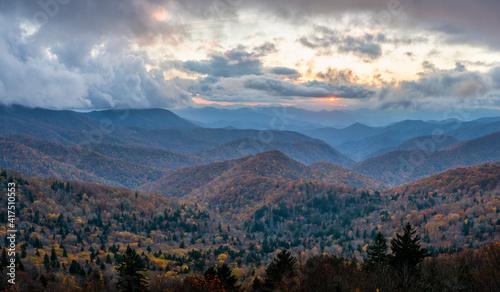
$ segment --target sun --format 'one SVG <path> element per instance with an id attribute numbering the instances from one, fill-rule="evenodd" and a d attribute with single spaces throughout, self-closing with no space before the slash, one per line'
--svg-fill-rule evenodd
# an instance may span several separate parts
<path id="1" fill-rule="evenodd" d="M 330 100 L 329 101 L 333 102 L 334 100 L 335 102 L 336 98 L 332 97 L 328 99 Z"/>

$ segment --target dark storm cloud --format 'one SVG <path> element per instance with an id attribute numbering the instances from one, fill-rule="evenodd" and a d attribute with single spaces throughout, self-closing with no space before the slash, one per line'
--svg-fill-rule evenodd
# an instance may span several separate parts
<path id="1" fill-rule="evenodd" d="M 145 69 L 152 63 L 140 49 L 133 49 L 134 45 L 145 46 L 158 39 L 173 44 L 181 40 L 186 34 L 184 27 L 175 23 L 159 22 L 153 19 L 150 14 L 162 7 L 161 1 L 101 1 L 44 0 L 40 1 L 1 1 L 0 7 L 0 102 L 5 104 L 20 103 L 24 105 L 54 108 L 162 107 L 174 107 L 189 104 L 191 100 L 188 94 L 171 82 L 165 81 L 161 72 Z"/>
<path id="2" fill-rule="evenodd" d="M 196 61 L 193 60 L 184 62 L 184 68 L 190 71 L 215 77 L 234 77 L 246 75 L 261 75 L 262 65 L 260 60 L 253 54 L 237 48 L 223 53 L 217 53 L 210 55 L 208 60 Z"/>

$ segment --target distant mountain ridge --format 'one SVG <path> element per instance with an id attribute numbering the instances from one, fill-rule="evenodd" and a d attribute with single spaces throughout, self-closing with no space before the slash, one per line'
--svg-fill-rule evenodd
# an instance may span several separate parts
<path id="1" fill-rule="evenodd" d="M 277 150 L 282 152 L 291 158 L 305 164 L 308 164 L 319 161 L 325 161 L 345 166 L 351 165 L 354 162 L 327 144 L 319 140 L 315 141 L 305 141 L 288 143 L 274 140 L 270 141 L 263 141 L 258 139 L 245 137 L 231 141 L 222 145 L 207 150 L 192 153 L 193 156 L 209 158 L 212 161 L 221 161 L 238 158 L 248 155 L 254 155 L 258 153 L 273 150 Z"/>
<path id="2" fill-rule="evenodd" d="M 437 151 L 423 150 L 396 150 L 352 165 L 351 169 L 375 178 L 385 183 L 393 185 L 398 185 L 419 179 L 451 168 L 469 166 L 491 162 L 500 161 L 500 132 L 496 132 L 491 134 L 463 142 L 451 148 Z"/>
<path id="3" fill-rule="evenodd" d="M 405 141 L 397 146 L 392 147 L 388 147 L 370 154 L 368 158 L 379 156 L 392 151 L 399 150 L 412 150 L 416 149 L 429 150 L 433 151 L 438 150 L 449 148 L 461 142 L 453 136 L 445 135 L 426 135 L 413 138 Z"/>
<path id="4" fill-rule="evenodd" d="M 156 109 L 135 109 L 113 110 L 92 111 L 88 113 L 83 114 L 95 120 L 101 120 L 106 119 L 115 125 L 124 126 L 133 126 L 148 129 L 193 129 L 198 127 L 198 126 L 182 118 L 168 110 L 155 108 Z"/>
<path id="5" fill-rule="evenodd" d="M 371 127 L 357 123 L 345 128 L 340 129 L 332 128 L 324 128 L 305 131 L 300 132 L 315 138 L 321 139 L 348 157 L 354 160 L 359 161 L 385 153 L 384 149 L 397 148 L 398 145 L 408 140 L 419 137 L 430 136 L 450 136 L 461 141 L 477 138 L 500 130 L 500 117 L 493 118 L 482 118 L 474 121 L 464 122 L 454 119 L 450 119 L 443 121 L 434 121 L 406 120 L 394 123 L 384 127 Z"/>

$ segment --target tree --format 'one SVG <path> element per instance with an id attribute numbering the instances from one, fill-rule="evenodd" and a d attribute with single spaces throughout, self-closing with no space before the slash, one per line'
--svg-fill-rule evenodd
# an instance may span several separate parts
<path id="1" fill-rule="evenodd" d="M 142 273 L 142 272 L 146 271 L 145 266 L 145 262 L 141 258 L 136 252 L 136 251 L 129 246 L 127 246 L 127 249 L 123 256 L 122 261 L 118 268 L 118 274 L 120 278 L 118 284 L 119 288 L 123 291 L 142 291 L 146 289 L 148 285 L 148 282 L 146 278 Z"/>
<path id="2" fill-rule="evenodd" d="M 263 291 L 263 281 L 259 278 L 261 277 L 255 277 L 252 283 L 251 291 L 255 292 L 259 292 Z"/>
<path id="3" fill-rule="evenodd" d="M 84 270 L 79 263 L 74 260 L 73 259 L 69 267 L 69 273 L 72 274 L 78 274 L 83 276 L 85 275 L 85 271 Z"/>
<path id="4" fill-rule="evenodd" d="M 214 266 L 209 267 L 204 274 L 204 276 L 207 282 L 213 282 L 214 279 L 218 279 L 222 287 L 226 291 L 240 291 L 240 285 L 236 285 L 238 280 L 236 276 L 232 275 L 232 271 L 229 266 L 225 262 L 219 267 L 215 268 Z"/>
<path id="5" fill-rule="evenodd" d="M 47 270 L 51 270 L 52 268 L 50 264 L 50 260 L 48 255 L 49 254 L 45 253 L 43 263 L 44 265 Z"/>
<path id="6" fill-rule="evenodd" d="M 297 277 L 297 260 L 293 257 L 289 251 L 283 250 L 276 256 L 266 269 L 266 276 L 264 284 L 264 291 L 273 291 L 276 289 L 280 289 L 286 291 L 290 290 L 296 286 L 297 286 L 296 275 Z"/>
<path id="7" fill-rule="evenodd" d="M 412 227 L 410 223 L 407 223 L 403 231 L 404 231 L 402 235 L 396 233 L 396 238 L 391 240 L 391 248 L 393 255 L 393 257 L 391 261 L 394 267 L 399 268 L 406 267 L 412 269 L 426 257 L 429 256 L 427 249 L 421 248 L 420 243 L 420 236 L 416 234 L 416 230 Z"/>
<path id="8" fill-rule="evenodd" d="M 388 247 L 385 236 L 382 233 L 378 232 L 373 245 L 368 246 L 367 252 L 367 256 L 364 260 L 363 266 L 366 270 L 371 271 L 375 270 L 379 267 L 388 263 L 391 256 L 388 253 Z"/>

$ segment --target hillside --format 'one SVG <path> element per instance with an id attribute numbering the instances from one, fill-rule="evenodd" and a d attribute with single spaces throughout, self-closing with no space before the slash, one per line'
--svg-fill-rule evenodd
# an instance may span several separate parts
<path id="1" fill-rule="evenodd" d="M 161 109 L 124 109 L 122 110 L 110 110 L 94 111 L 83 114 L 86 116 L 99 121 L 106 119 L 115 125 L 122 126 L 131 126 L 149 129 L 190 129 L 197 128 L 196 125 L 178 116 L 169 110 Z"/>
<path id="2" fill-rule="evenodd" d="M 97 182 L 117 186 L 126 186 L 132 188 L 137 187 L 145 183 L 157 180 L 168 171 L 150 167 L 135 163 L 109 157 L 95 151 L 80 147 L 70 146 L 65 146 L 32 137 L 21 135 L 10 135 L 8 136 L 0 136 L 0 166 L 22 172 L 30 176 L 51 177 L 57 177 L 69 180 L 82 180 L 92 182 Z"/>
<path id="3" fill-rule="evenodd" d="M 435 151 L 436 150 L 440 150 L 452 147 L 459 143 L 458 139 L 452 136 L 446 135 L 424 135 L 426 136 L 421 136 L 410 139 L 402 143 L 397 146 L 384 148 L 368 155 L 367 159 L 368 158 L 379 156 L 392 151 L 399 150 L 412 150 L 416 149 L 429 150 Z"/>
<path id="4" fill-rule="evenodd" d="M 500 132 L 496 132 L 482 137 L 463 142 L 452 148 L 438 151 L 422 150 L 400 150 L 394 151 L 354 164 L 351 168 L 355 171 L 368 175 L 383 182 L 393 185 L 398 185 L 425 177 L 455 167 L 468 166 L 498 161 L 500 160 Z"/>
<path id="5" fill-rule="evenodd" d="M 477 138 L 500 130 L 499 116 L 493 118 L 483 118 L 471 121 L 462 121 L 455 119 L 450 119 L 439 121 L 405 120 L 381 127 L 371 127 L 357 123 L 345 128 L 340 129 L 332 128 L 325 128 L 306 131 L 301 131 L 305 134 L 315 138 L 322 139 L 336 149 L 352 159 L 359 161 L 385 153 L 388 150 L 397 150 L 398 145 L 414 138 L 425 136 L 450 136 L 461 141 Z"/>
<path id="6" fill-rule="evenodd" d="M 322 128 L 303 132 L 312 137 L 324 140 L 324 141 L 333 146 L 339 145 L 350 141 L 354 141 L 373 136 L 377 134 L 383 130 L 377 127 L 372 127 L 359 123 L 355 123 L 350 126 L 345 128 L 340 129 L 332 128 Z"/>
<path id="7" fill-rule="evenodd" d="M 213 163 L 205 165 L 183 168 L 168 174 L 159 180 L 141 187 L 143 191 L 150 191 L 168 196 L 185 196 L 193 193 L 200 194 L 198 188 L 203 187 L 207 192 L 211 188 L 229 188 L 233 187 L 232 183 L 228 182 L 240 177 L 251 177 L 255 176 L 273 179 L 292 180 L 304 178 L 311 178 L 320 175 L 296 161 L 277 151 L 270 151 L 244 157 L 239 159 Z"/>
<path id="8" fill-rule="evenodd" d="M 308 167 L 321 173 L 322 175 L 319 180 L 326 183 L 345 186 L 349 186 L 357 188 L 372 189 L 379 190 L 387 188 L 388 186 L 374 179 L 363 174 L 359 173 L 353 171 L 336 164 L 325 162 L 316 162 L 309 165 Z"/>
<path id="9" fill-rule="evenodd" d="M 307 181 L 318 181 L 313 183 L 324 185 L 337 184 L 343 186 L 352 186 L 378 189 L 383 188 L 382 184 L 366 176 L 326 162 L 314 164 L 309 167 L 298 162 L 277 151 L 269 151 L 239 159 L 180 169 L 165 176 L 158 181 L 146 184 L 141 190 L 155 192 L 169 197 L 174 196 L 196 201 L 201 203 L 208 202 L 226 202 L 248 214 L 254 212 L 256 207 L 260 205 L 265 201 L 275 201 L 287 191 L 290 185 Z"/>
<path id="10" fill-rule="evenodd" d="M 350 165 L 354 162 L 322 141 L 305 141 L 288 143 L 275 140 L 269 141 L 263 141 L 253 138 L 241 138 L 204 151 L 195 152 L 192 155 L 197 157 L 209 159 L 212 161 L 221 161 L 239 158 L 248 155 L 254 155 L 258 153 L 274 150 L 280 151 L 291 158 L 304 164 L 308 164 L 319 161 L 325 161 L 346 166 Z"/>
<path id="11" fill-rule="evenodd" d="M 271 130 L 212 129 L 193 127 L 191 123 L 179 118 L 169 111 L 161 110 L 125 110 L 93 112 L 89 114 L 92 118 L 83 113 L 71 111 L 60 111 L 44 109 L 32 109 L 20 106 L 0 106 L 0 120 L 4 126 L 0 130 L 0 135 L 19 134 L 27 135 L 52 142 L 68 146 L 81 145 L 111 144 L 124 146 L 156 148 L 185 153 L 207 150 L 234 140 L 247 137 L 267 141 L 278 141 L 287 143 L 308 142 L 320 142 L 322 141 L 295 132 Z M 180 125 L 180 129 L 168 127 L 172 117 L 176 122 L 171 122 L 176 125 Z M 145 128 L 141 127 L 142 122 Z"/>
<path id="12" fill-rule="evenodd" d="M 278 249 L 290 249 L 305 258 L 324 253 L 361 260 L 377 231 L 391 237 L 401 229 L 401 222 L 409 222 L 415 226 L 422 237 L 422 244 L 434 255 L 459 252 L 467 248 L 478 249 L 496 241 L 500 241 L 499 188 L 494 182 L 500 181 L 500 164 L 491 164 L 448 171 L 411 184 L 382 192 L 355 189 L 295 178 L 308 175 L 308 168 L 295 165 L 297 171 L 291 172 L 285 167 L 294 163 L 278 152 L 268 152 L 238 160 L 208 165 L 204 173 L 220 178 L 218 186 L 208 182 L 209 188 L 218 187 L 217 192 L 208 197 L 204 186 L 198 189 L 187 203 L 181 199 L 169 199 L 149 193 L 138 193 L 126 189 L 82 182 L 67 182 L 53 179 L 25 178 L 22 174 L 0 170 L 0 182 L 5 190 L 8 181 L 16 183 L 19 216 L 16 220 L 20 250 L 18 272 L 22 291 L 57 290 L 66 290 L 77 285 L 84 287 L 114 287 L 117 277 L 113 269 L 120 264 L 127 245 L 135 249 L 145 262 L 148 277 L 154 285 L 181 278 L 189 274 L 203 272 L 209 266 L 224 262 L 237 269 L 240 282 L 249 288 L 254 277 L 263 275 L 264 269 Z M 245 166 L 238 175 L 229 176 L 227 169 Z M 207 200 L 198 204 L 192 200 L 202 196 Z M 0 203 L 6 204 L 7 196 L 1 196 Z M 181 169 L 187 176 L 192 168 Z M 94 276 L 93 271 L 101 271 L 101 276 Z M 227 177 L 216 176 L 226 171 Z M 5 229 L 0 231 L 0 235 L 5 236 Z M 4 209 L 0 215 L 6 217 Z"/>

